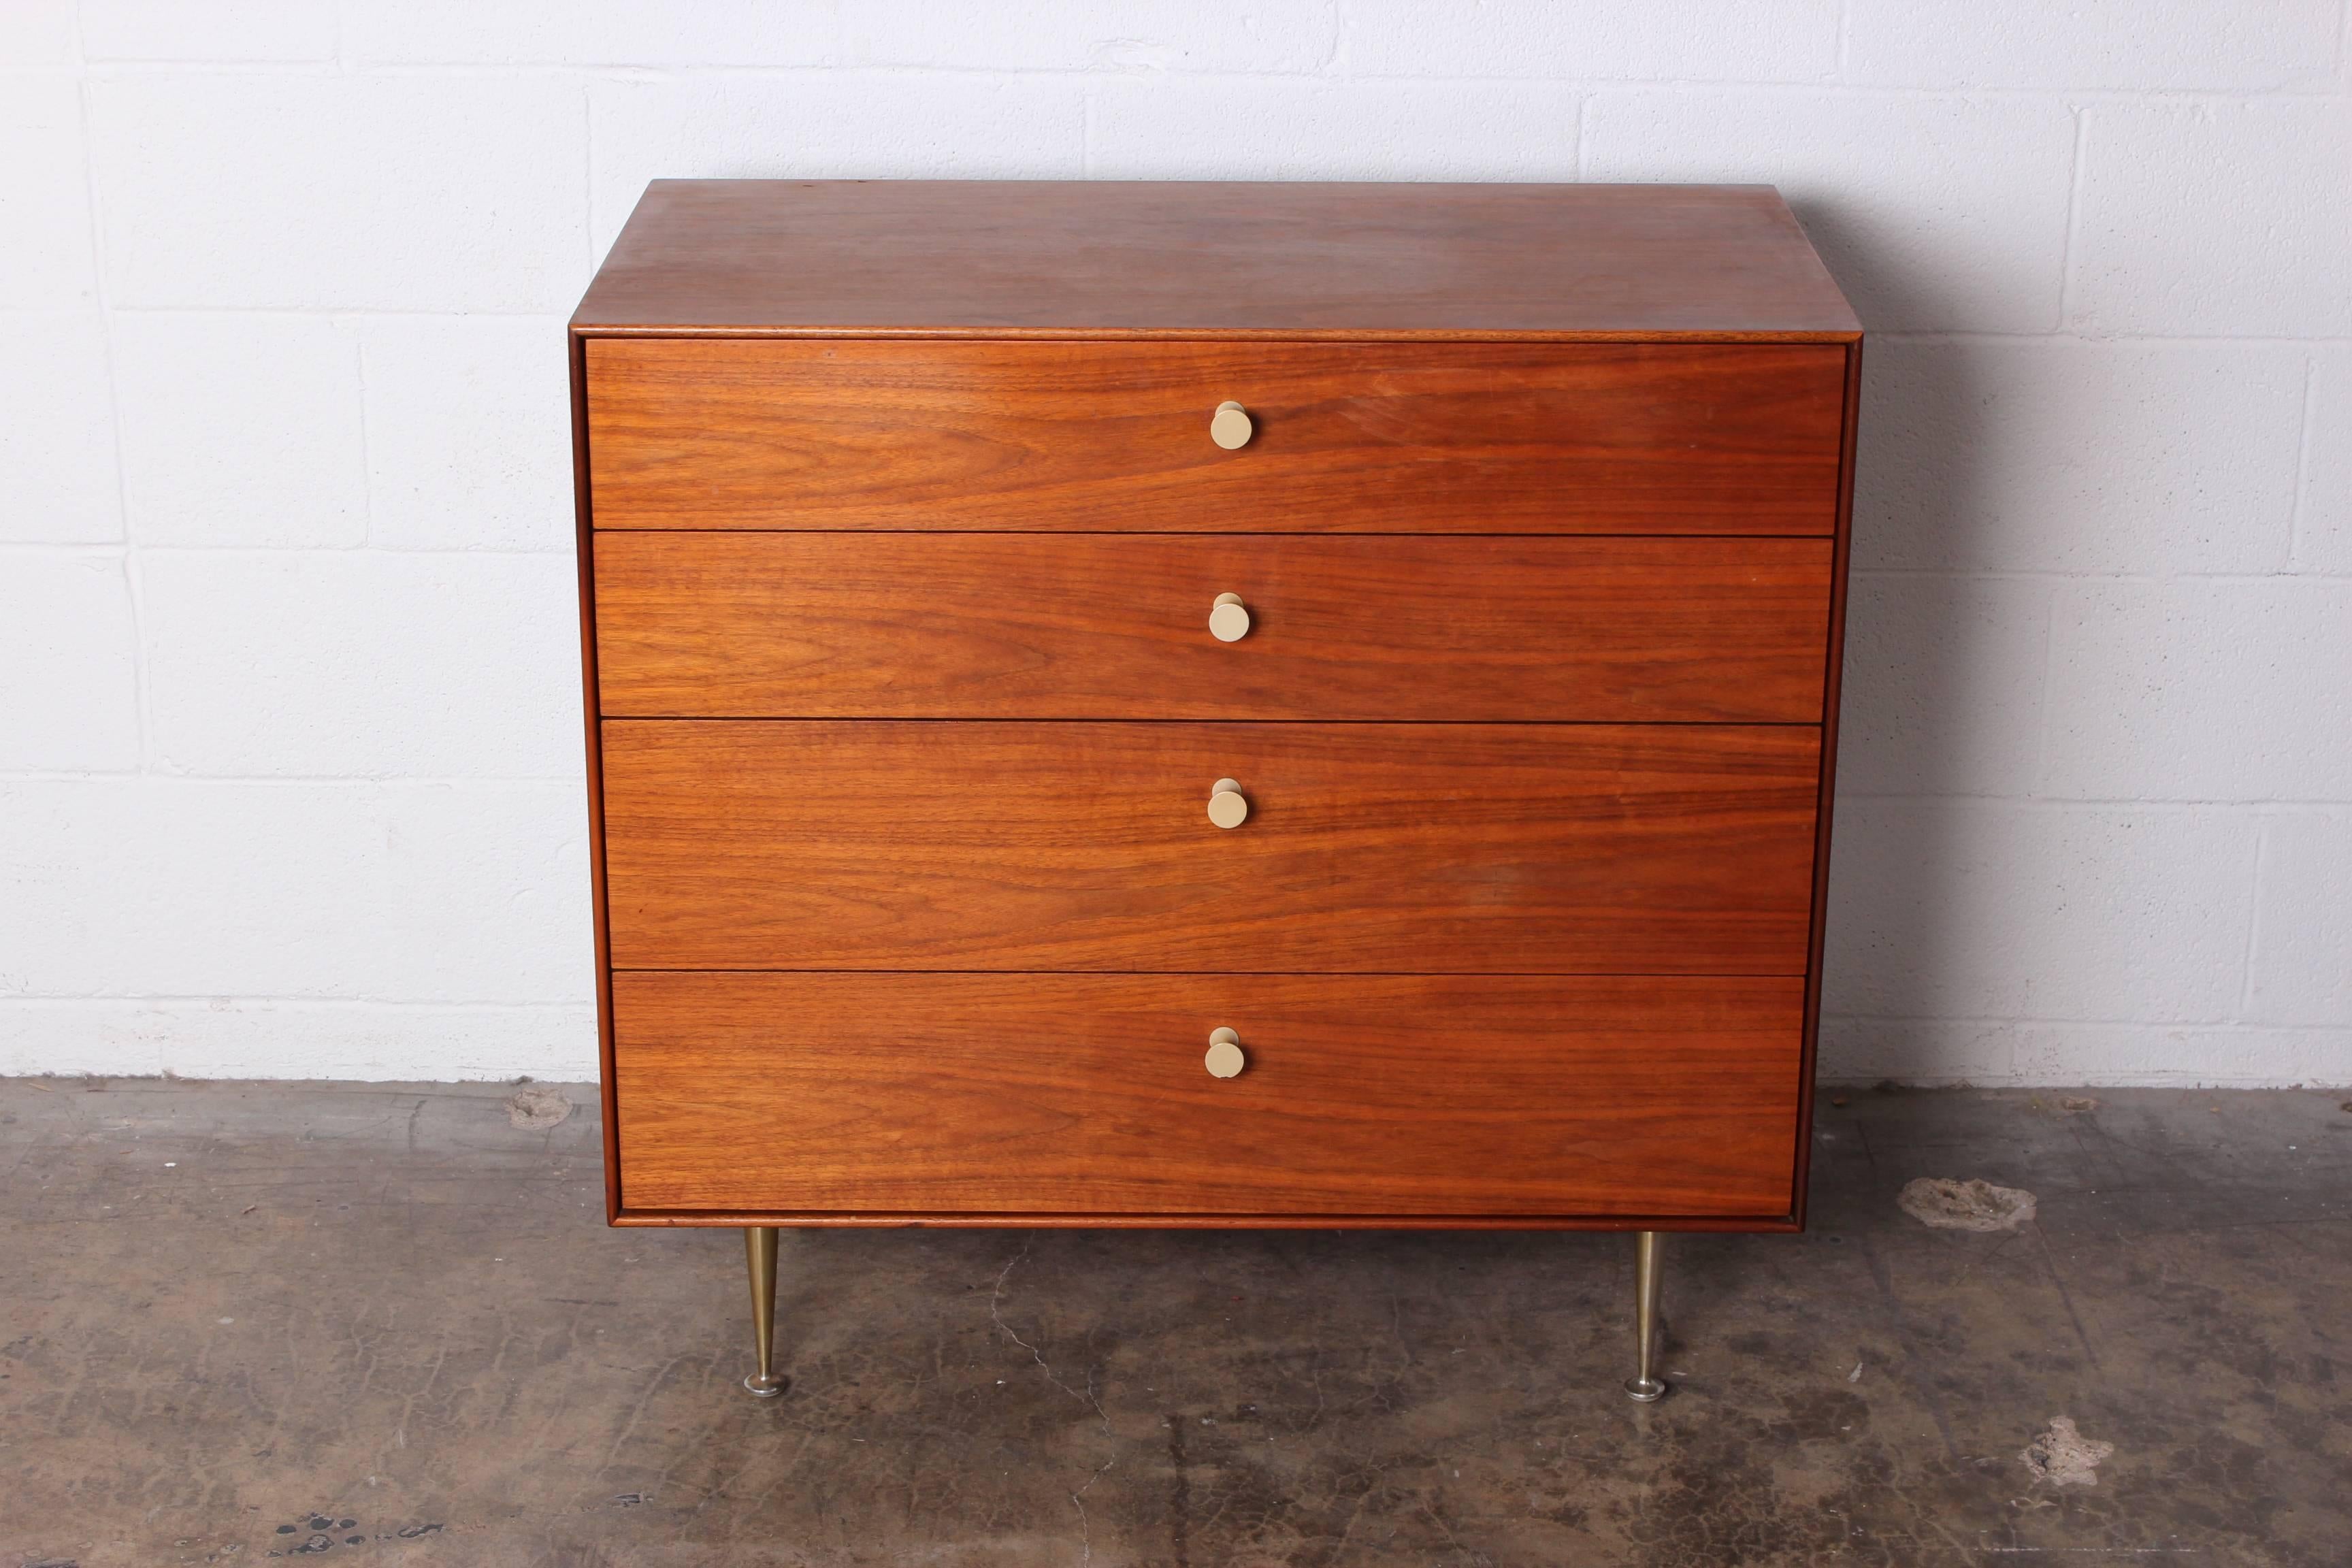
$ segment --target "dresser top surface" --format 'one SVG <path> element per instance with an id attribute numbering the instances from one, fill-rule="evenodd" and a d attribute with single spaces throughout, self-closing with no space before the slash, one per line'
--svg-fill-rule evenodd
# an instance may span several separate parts
<path id="1" fill-rule="evenodd" d="M 1011 336 L 1520 337 L 1846 340 L 1861 326 L 1777 191 L 1769 186 L 1535 184 L 663 180 L 649 185 L 572 319 L 576 330 Z"/>

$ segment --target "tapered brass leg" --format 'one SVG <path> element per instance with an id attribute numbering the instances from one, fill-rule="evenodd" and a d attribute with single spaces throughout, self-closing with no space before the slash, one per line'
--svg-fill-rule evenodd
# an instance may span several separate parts
<path id="1" fill-rule="evenodd" d="M 775 1373 L 773 1363 L 773 1321 L 779 1233 L 775 1227 L 746 1226 L 745 1237 L 753 1312 L 758 1371 L 744 1380 L 744 1387 L 755 1396 L 771 1399 L 783 1393 L 787 1380 Z"/>
<path id="2" fill-rule="evenodd" d="M 1666 1391 L 1666 1385 L 1654 1373 L 1659 1284 L 1659 1233 L 1637 1232 L 1636 1294 L 1637 1376 L 1624 1385 L 1631 1399 L 1645 1404 L 1659 1400 Z"/>

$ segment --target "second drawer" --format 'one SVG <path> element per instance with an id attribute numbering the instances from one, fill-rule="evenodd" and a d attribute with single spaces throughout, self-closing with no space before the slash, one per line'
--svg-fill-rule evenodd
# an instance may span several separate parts
<path id="1" fill-rule="evenodd" d="M 1158 970 L 1800 974 L 1806 968 L 1820 734 L 1813 727 L 673 721 L 605 721 L 603 778 L 611 961 L 621 969 Z M 1221 826 L 1211 808 L 1221 778 L 1238 783 L 1238 826 Z"/>
<path id="2" fill-rule="evenodd" d="M 600 699 L 606 716 L 1277 719 L 1818 722 L 1823 693 L 1833 547 L 1825 539 L 1245 536 L 623 532 L 595 541 Z M 1212 632 L 1212 607 L 1226 594 L 1238 600 Z"/>

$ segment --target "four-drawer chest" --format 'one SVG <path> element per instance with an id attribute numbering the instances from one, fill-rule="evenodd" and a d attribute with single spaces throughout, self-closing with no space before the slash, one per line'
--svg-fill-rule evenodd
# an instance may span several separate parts
<path id="1" fill-rule="evenodd" d="M 609 1217 L 616 1224 L 744 1226 L 757 1321 L 755 1393 L 782 1389 L 771 1350 L 777 1226 L 838 1225 L 1612 1227 L 1640 1233 L 1636 1397 L 1653 1397 L 1658 1231 L 1801 1225 L 1861 329 L 1788 210 L 1769 187 L 719 181 L 651 185 L 571 324 Z"/>

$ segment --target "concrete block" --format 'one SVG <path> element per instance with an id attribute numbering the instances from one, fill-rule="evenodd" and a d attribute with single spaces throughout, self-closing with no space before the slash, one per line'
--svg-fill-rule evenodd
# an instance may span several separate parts
<path id="1" fill-rule="evenodd" d="M 2009 801 L 1868 797 L 1840 802 L 1835 826 L 1823 1008 L 1836 1015 L 1902 1019 L 2124 1020 L 2154 1023 L 2222 1022 L 2236 1016 L 2244 967 L 2258 825 L 2239 812 L 2159 806 L 2055 806 Z"/>
<path id="2" fill-rule="evenodd" d="M 1840 8 L 1834 0 L 1793 0 L 1768 6 L 1726 6 L 1701 0 L 1608 0 L 1568 5 L 1539 0 L 1505 0 L 1435 12 L 1407 0 L 1346 0 L 1342 66 L 1350 74 L 1437 78 L 1538 78 L 1568 81 L 1634 80 L 1776 82 L 1832 79 L 1837 71 Z"/>
<path id="3" fill-rule="evenodd" d="M 2087 799 L 2134 799 L 2352 802 L 2352 580 L 2275 578 L 2123 583 L 2083 582 L 2061 585 L 2053 603 L 2048 718 L 2041 794 Z"/>
<path id="4" fill-rule="evenodd" d="M 194 1000 L 0 1000 L 0 1075 L 31 1073 L 356 1080 L 508 1080 L 525 1074 L 541 1081 L 593 1080 L 598 1074 L 598 1043 L 593 1005 L 554 1003 L 495 1005 L 401 1005 L 217 997 Z"/>
<path id="5" fill-rule="evenodd" d="M 0 143 L 8 153 L 0 163 L 0 298 L 11 310 L 69 310 L 93 306 L 97 300 L 95 252 L 86 170 L 79 82 L 71 76 L 23 74 L 8 77 L 0 89 Z"/>
<path id="6" fill-rule="evenodd" d="M 1545 82 L 1491 82 L 1466 92 L 1460 84 L 1289 77 L 1156 77 L 1111 78 L 1095 87 L 1087 145 L 1089 174 L 1108 178 L 1395 180 L 1444 179 L 1566 180 L 1574 178 L 1579 95 L 1570 88 Z"/>
<path id="7" fill-rule="evenodd" d="M 2352 1026 L 2352 810 L 2282 812 L 2264 820 L 2249 988 L 2250 1017 L 2263 1023 Z"/>
<path id="8" fill-rule="evenodd" d="M 100 542 L 119 540 L 123 534 L 114 415 L 104 319 L 94 310 L 62 313 L 0 313 L 0 541 L 14 542 Z"/>
<path id="9" fill-rule="evenodd" d="M 350 322 L 305 315 L 138 313 L 119 314 L 114 322 L 125 491 L 132 537 L 144 545 L 353 547 L 367 540 L 367 477 L 357 335 Z"/>
<path id="10" fill-rule="evenodd" d="M 19 69 L 29 68 L 72 66 L 78 59 L 74 0 L 11 0 L 0 8 L 0 68 Z"/>
<path id="11" fill-rule="evenodd" d="M 2352 576 L 2352 345 L 2313 345 L 2302 451 L 2302 474 L 2291 563 L 2298 570 Z"/>
<path id="12" fill-rule="evenodd" d="M 413 1002 L 550 1002 L 580 1005 L 593 994 L 583 800 L 577 784 L 550 782 L 383 784 L 197 780 L 144 777 L 0 783 L 0 873 L 11 893 L 0 905 L 0 994 L 21 997 L 324 997 Z"/>
<path id="13" fill-rule="evenodd" d="M 1931 341 L 1875 342 L 1867 348 L 1855 508 L 1855 563 L 1865 568 L 2081 573 L 2266 572 L 2284 565 L 2292 530 L 2295 453 L 2304 393 L 2304 351 L 2290 343 Z"/>
<path id="14" fill-rule="evenodd" d="M 1440 15 L 1394 0 L 943 7 L 908 0 L 582 0 L 578 3 L 21 0 L 0 13 L 0 1065 L 446 1075 L 584 1072 L 588 961 L 562 311 L 654 176 L 1759 179 L 1786 192 L 1869 325 L 1823 1070 L 1946 1081 L 2288 1081 L 2352 1076 L 2341 889 L 2352 880 L 2352 122 L 2343 0 L 2180 0 L 2133 16 L 2008 0 L 1799 0 L 1744 9 L 1703 0 L 1487 0 Z"/>
<path id="15" fill-rule="evenodd" d="M 142 565 L 142 619 L 157 762 L 169 770 L 216 776 L 579 778 L 582 770 L 576 578 L 570 557 L 555 554 L 148 552 Z"/>
<path id="16" fill-rule="evenodd" d="M 2016 1081 L 2036 1085 L 2172 1085 L 2219 1088 L 2352 1084 L 2352 1029 L 2283 1029 L 2243 1026 L 2175 1026 L 2069 1023 L 2019 1026 Z"/>
<path id="17" fill-rule="evenodd" d="M 658 177 L 1077 178 L 1085 172 L 1086 88 L 1075 76 L 1003 77 L 832 71 L 772 77 L 728 75 L 595 83 L 590 89 L 595 249 L 607 249 L 650 179 Z"/>
<path id="18" fill-rule="evenodd" d="M 1596 93 L 1584 117 L 1583 178 L 1594 180 L 1776 184 L 1790 203 L 1867 327 L 1878 331 L 2049 331 L 2058 322 L 2067 230 L 2074 121 L 2063 103 L 2039 98 L 1956 99 L 1910 95 L 1625 89 Z"/>
<path id="19" fill-rule="evenodd" d="M 1858 574 L 1850 579 L 1837 783 L 1842 795 L 2031 795 L 2038 774 L 2051 588 L 2047 579 L 1972 577 L 1941 574 Z"/>
<path id="20" fill-rule="evenodd" d="M 351 60 L 364 65 L 578 65 L 643 68 L 779 67 L 830 64 L 839 54 L 839 0 L 697 0 L 684 5 L 662 0 L 566 0 L 566 4 L 482 4 L 478 0 L 362 0 L 345 8 L 345 50 Z"/>
<path id="21" fill-rule="evenodd" d="M 209 0 L 198 6 L 179 0 L 82 0 L 81 14 L 82 48 L 91 61 L 300 61 L 334 59 L 338 44 L 338 10 L 315 0 Z"/>
<path id="22" fill-rule="evenodd" d="M 0 771 L 127 770 L 137 766 L 140 753 L 133 617 L 123 562 L 114 553 L 10 552 L 0 573 Z"/>
<path id="23" fill-rule="evenodd" d="M 2352 1029 L 2273 1029 L 2236 1026 L 2168 1026 L 2161 1024 L 1916 1020 L 1823 1017 L 1820 1039 L 1818 1077 L 1825 1083 L 1873 1082 L 1889 1079 L 1905 1085 L 1972 1085 L 1979 1088 L 2162 1085 L 2227 1088 L 2352 1083 Z"/>
<path id="24" fill-rule="evenodd" d="M 2325 89 L 2332 81 L 2341 7 L 2333 0 L 2280 0 L 2252 7 L 2233 0 L 2179 0 L 2127 8 L 2051 5 L 2040 0 L 1851 0 L 1846 16 L 1844 79 L 1854 82 L 1937 89 L 2263 91 Z"/>
<path id="25" fill-rule="evenodd" d="M 2078 229 L 2069 290 L 2074 322 L 2089 332 L 2183 335 L 2346 336 L 2352 329 L 2352 100 L 2264 99 L 2243 102 L 2105 101 L 2086 109 Z"/>
<path id="26" fill-rule="evenodd" d="M 562 319 L 404 316 L 373 317 L 362 325 L 371 536 L 379 546 L 418 549 L 571 550 L 574 528 L 566 337 Z"/>
<path id="27" fill-rule="evenodd" d="M 1310 72 L 1327 68 L 1338 45 L 1339 20 L 1328 0 L 1271 0 L 1248 6 L 1204 6 L 1174 0 L 1107 7 L 1084 0 L 1038 0 L 1018 6 L 941 6 L 926 0 L 858 0 L 844 8 L 844 58 L 852 65 L 928 66 L 952 70 L 1172 70 L 1239 72 Z"/>
<path id="28" fill-rule="evenodd" d="M 131 74 L 92 80 L 92 166 L 106 214 L 110 302 L 118 307 L 568 312 L 591 272 L 585 233 L 585 158 L 581 86 L 552 75 L 313 75 L 193 72 Z"/>

